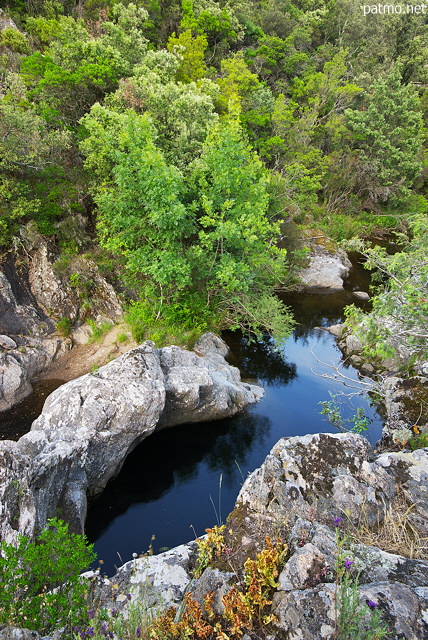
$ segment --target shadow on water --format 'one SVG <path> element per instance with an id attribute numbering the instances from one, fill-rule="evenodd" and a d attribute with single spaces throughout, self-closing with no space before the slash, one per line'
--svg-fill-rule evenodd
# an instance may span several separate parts
<path id="1" fill-rule="evenodd" d="M 92 504 L 86 526 L 86 532 L 90 540 L 95 540 L 102 536 L 113 520 L 123 514 L 134 505 L 154 502 L 162 499 L 172 488 L 198 481 L 200 489 L 205 477 L 199 468 L 202 463 L 209 475 L 222 474 L 222 482 L 226 487 L 234 484 L 234 478 L 237 468 L 245 465 L 249 453 L 254 446 L 256 441 L 261 446 L 270 428 L 270 421 L 266 418 L 261 420 L 245 411 L 233 418 L 209 424 L 186 425 L 161 431 L 150 436 L 139 445 L 127 458 L 120 474 Z M 156 547 L 161 546 L 162 535 L 159 531 L 161 523 L 151 522 L 149 526 L 158 531 Z M 193 526 L 203 533 L 205 524 L 199 525 L 197 517 L 192 520 Z M 211 481 L 205 488 L 205 497 L 209 497 L 212 487 Z M 188 538 L 192 537 L 186 532 Z"/>

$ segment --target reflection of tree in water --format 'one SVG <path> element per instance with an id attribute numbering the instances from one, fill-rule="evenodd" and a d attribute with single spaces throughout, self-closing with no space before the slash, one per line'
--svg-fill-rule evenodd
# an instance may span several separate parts
<path id="1" fill-rule="evenodd" d="M 227 482 L 237 470 L 236 462 L 243 465 L 248 454 L 257 442 L 262 442 L 270 428 L 270 422 L 268 418 L 254 416 L 245 411 L 234 418 L 208 423 L 201 423 L 170 428 L 154 434 L 142 442 L 127 458 L 120 473 L 91 505 L 86 524 L 86 532 L 90 540 L 96 540 L 111 522 L 133 505 L 158 500 L 176 484 L 186 483 L 198 476 L 198 463 L 205 462 L 210 469 L 221 472 Z"/>
<path id="2" fill-rule="evenodd" d="M 296 377 L 296 365 L 293 363 L 287 363 L 283 354 L 276 346 L 272 338 L 266 337 L 262 340 L 255 340 L 251 341 L 241 333 L 237 331 L 233 332 L 224 332 L 223 337 L 229 346 L 231 351 L 231 355 L 228 359 L 231 364 L 239 366 L 243 378 L 254 378 L 273 386 L 283 385 L 288 383 Z"/>
<path id="3" fill-rule="evenodd" d="M 238 468 L 244 468 L 247 464 L 247 460 L 248 454 L 252 452 L 256 445 L 262 445 L 269 434 L 271 427 L 271 422 L 269 418 L 264 416 L 259 416 L 245 411 L 234 418 L 229 420 L 231 427 L 226 433 L 217 439 L 213 447 L 206 457 L 205 461 L 208 467 L 214 471 L 220 471 L 226 479 L 235 474 Z"/>

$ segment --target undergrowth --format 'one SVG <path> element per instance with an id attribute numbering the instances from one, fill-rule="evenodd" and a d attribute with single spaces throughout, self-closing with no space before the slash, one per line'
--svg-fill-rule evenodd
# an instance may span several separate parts
<path id="1" fill-rule="evenodd" d="M 101 342 L 107 333 L 109 332 L 113 325 L 110 322 L 104 321 L 99 324 L 97 324 L 94 320 L 88 319 L 88 323 L 91 329 L 92 333 L 89 339 L 88 343 L 97 342 Z"/>
<path id="2" fill-rule="evenodd" d="M 178 321 L 173 317 L 170 319 L 165 313 L 162 317 L 156 313 L 150 305 L 143 301 L 134 302 L 129 306 L 125 316 L 125 321 L 130 327 L 133 339 L 139 344 L 145 340 L 152 340 L 158 348 L 173 344 L 185 347 L 191 347 L 204 331 L 211 327 L 205 322 L 198 322 L 189 312 L 186 316 L 186 308 L 180 309 L 182 316 Z"/>
<path id="3" fill-rule="evenodd" d="M 284 563 L 288 548 L 279 538 L 274 541 L 266 535 L 265 548 L 253 559 L 248 558 L 244 564 L 243 578 L 224 595 L 222 601 L 223 613 L 218 613 L 213 606 L 214 593 L 205 594 L 203 608 L 189 592 L 186 596 L 184 609 L 177 618 L 176 609 L 169 609 L 155 621 L 150 633 L 152 640 L 204 640 L 208 639 L 225 640 L 240 639 L 244 633 L 250 634 L 255 630 L 267 627 L 275 618 L 270 611 L 271 599 L 274 591 L 278 585 L 277 580 L 280 569 Z M 215 557 L 223 544 L 219 539 L 221 528 L 214 527 L 208 534 L 207 538 L 198 542 L 204 562 L 207 556 L 207 548 L 210 557 Z M 207 543 L 211 539 L 214 544 Z"/>
<path id="4" fill-rule="evenodd" d="M 408 503 L 403 494 L 399 491 L 395 499 L 384 511 L 376 527 L 370 526 L 363 508 L 357 524 L 352 524 L 350 520 L 347 526 L 349 535 L 357 543 L 377 547 L 385 551 L 410 558 L 428 560 L 428 538 L 421 535 L 412 520 L 415 505 Z"/>

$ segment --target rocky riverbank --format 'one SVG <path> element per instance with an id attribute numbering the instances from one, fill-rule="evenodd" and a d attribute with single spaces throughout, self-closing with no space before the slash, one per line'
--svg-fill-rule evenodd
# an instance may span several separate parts
<path id="1" fill-rule="evenodd" d="M 218 553 L 200 575 L 194 568 L 202 566 L 197 541 L 152 557 L 139 557 L 121 567 L 112 579 L 89 573 L 96 603 L 123 616 L 135 602 L 157 612 L 171 605 L 182 612 L 189 592 L 202 607 L 206 595 L 213 591 L 215 620 L 228 632 L 223 596 L 244 584 L 244 564 L 247 558 L 255 558 L 266 547 L 266 534 L 273 540 L 280 536 L 287 550 L 277 574 L 270 575 L 269 603 L 263 614 L 270 623 L 263 630 L 247 620 L 241 624 L 245 638 L 269 637 L 284 640 L 332 640 L 337 638 L 341 582 L 346 569 L 355 588 L 364 625 L 368 624 L 372 609 L 378 611 L 392 640 L 426 640 L 428 631 L 428 450 L 405 451 L 396 436 L 402 429 L 412 435 L 414 424 L 421 422 L 412 400 L 417 394 L 423 407 L 426 381 L 422 375 L 412 381 L 385 375 L 382 381 L 388 416 L 384 440 L 397 450 L 376 454 L 365 439 L 353 434 L 325 434 L 281 439 L 260 467 L 245 482 L 227 524 Z M 198 422 L 230 416 L 261 397 L 261 388 L 241 382 L 238 370 L 226 363 L 227 346 L 211 333 L 198 342 L 193 353 L 173 346 L 158 350 L 148 341 L 96 371 L 69 382 L 53 393 L 31 431 L 16 442 L 0 442 L 0 536 L 7 541 L 15 541 L 19 532 L 31 535 L 50 517 L 60 513 L 74 531 L 83 531 L 87 498 L 97 495 L 118 471 L 129 452 L 155 430 L 187 422 Z M 352 361 L 366 376 L 375 373 L 372 364 L 364 359 L 362 345 L 351 335 L 344 335 L 342 326 L 330 328 Z M 23 349 L 14 337 L 4 336 L 2 344 L 4 357 Z M 0 629 L 0 640 L 27 640 L 26 631 Z M 47 315 L 47 334 L 41 340 L 54 339 Z M 23 292 L 19 301 L 15 296 L 14 314 L 23 303 Z M 32 312 L 22 314 L 26 323 Z"/>
<path id="2" fill-rule="evenodd" d="M 32 381 L 40 377 L 55 362 L 70 351 L 73 345 L 82 341 L 82 326 L 89 317 L 95 322 L 98 318 L 113 322 L 122 316 L 122 307 L 113 287 L 101 276 L 96 265 L 92 259 L 79 256 L 73 259 L 59 259 L 55 251 L 41 236 L 29 230 L 22 241 L 23 253 L 13 258 L 10 254 L 1 266 L 0 275 L 0 354 L 0 411 L 6 410 L 18 403 L 32 392 Z M 83 337 L 85 343 L 91 333 L 89 329 Z"/>
<path id="3" fill-rule="evenodd" d="M 39 418 L 33 424 L 31 430 L 16 442 L 0 441 L 0 534 L 2 539 L 13 541 L 19 533 L 31 535 L 45 525 L 46 520 L 58 513 L 69 523 L 73 531 L 82 532 L 86 515 L 86 499 L 101 492 L 111 478 L 118 473 L 128 453 L 155 430 L 185 423 L 210 421 L 233 415 L 263 395 L 263 390 L 255 385 L 242 383 L 238 369 L 229 365 L 224 358 L 228 347 L 213 334 L 205 334 L 195 346 L 197 353 L 172 346 L 157 350 L 149 340 L 96 371 L 65 384 L 50 395 Z"/>
<path id="4" fill-rule="evenodd" d="M 345 570 L 354 586 L 362 622 L 368 626 L 374 609 L 378 612 L 391 640 L 425 640 L 428 636 L 428 450 L 374 455 L 366 439 L 354 434 L 318 434 L 311 436 L 284 438 L 275 445 L 262 466 L 251 474 L 242 487 L 234 510 L 229 517 L 212 566 L 208 566 L 195 578 L 195 567 L 200 565 L 200 555 L 196 541 L 158 555 L 136 558 L 121 567 L 111 580 L 89 572 L 96 600 L 116 615 L 125 615 L 137 603 L 144 603 L 145 608 L 157 612 L 171 606 L 181 610 L 190 594 L 203 607 L 206 595 L 211 594 L 215 620 L 227 631 L 228 623 L 225 617 L 226 595 L 234 588 L 242 588 L 245 559 L 256 557 L 266 545 L 266 534 L 273 539 L 282 538 L 287 552 L 277 575 L 270 575 L 271 594 L 263 617 L 270 622 L 262 629 L 252 620 L 241 618 L 241 633 L 248 638 L 270 637 L 285 640 L 327 640 L 337 638 L 341 602 L 339 594 Z"/>

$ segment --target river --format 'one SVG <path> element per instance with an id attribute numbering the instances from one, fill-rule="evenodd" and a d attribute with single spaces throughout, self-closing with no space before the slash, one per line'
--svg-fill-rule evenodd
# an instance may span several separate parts
<path id="1" fill-rule="evenodd" d="M 269 340 L 251 344 L 239 334 L 227 332 L 223 336 L 231 348 L 230 362 L 239 367 L 244 378 L 256 380 L 266 389 L 263 399 L 232 419 L 171 428 L 152 435 L 142 442 L 128 457 L 119 476 L 110 483 L 100 497 L 90 505 L 86 526 L 87 535 L 103 565 L 103 571 L 112 574 L 117 566 L 131 559 L 133 553 L 144 553 L 151 549 L 155 552 L 181 544 L 203 534 L 206 528 L 224 522 L 247 475 L 261 464 L 273 445 L 282 437 L 334 430 L 321 415 L 320 402 L 331 399 L 329 393 L 338 394 L 356 390 L 342 387 L 339 376 L 334 380 L 336 367 L 357 382 L 359 376 L 354 369 L 343 365 L 341 354 L 332 335 L 320 328 L 343 321 L 343 307 L 353 302 L 363 307 L 368 304 L 356 301 L 352 289 L 368 290 L 369 274 L 356 265 L 351 271 L 344 292 L 323 295 L 306 293 L 283 296 L 284 303 L 293 309 L 297 324 L 292 336 L 276 349 Z M 61 384 L 61 380 L 50 380 L 38 385 L 34 394 L 9 411 L 2 414 L 0 421 L 2 437 L 16 439 L 30 428 L 32 421 L 39 415 L 45 396 Z M 360 395 L 344 402 L 344 417 L 352 415 L 359 406 L 372 419 L 367 435 L 373 445 L 381 436 L 382 420 L 366 398 Z"/>
<path id="2" fill-rule="evenodd" d="M 334 367 L 341 367 L 346 376 L 359 380 L 354 368 L 341 365 L 342 357 L 332 335 L 319 328 L 342 321 L 344 305 L 356 302 L 350 291 L 327 295 L 297 294 L 284 297 L 284 302 L 293 308 L 298 323 L 292 336 L 275 351 L 269 342 L 250 343 L 238 334 L 227 333 L 223 336 L 232 350 L 231 362 L 240 367 L 243 377 L 257 379 L 266 391 L 263 400 L 231 419 L 171 428 L 150 436 L 129 455 L 120 474 L 90 507 L 86 527 L 89 540 L 95 543 L 95 550 L 103 565 L 102 569 L 111 575 L 115 567 L 131 559 L 133 553 L 157 552 L 186 542 L 205 533 L 205 528 L 224 522 L 247 475 L 261 464 L 269 451 L 280 437 L 334 430 L 321 415 L 320 402 L 330 399 L 329 393 L 337 394 L 355 391 L 343 387 L 339 381 L 321 376 L 334 376 Z M 382 420 L 365 396 L 355 396 L 350 400 L 344 398 L 343 415 L 348 418 L 360 406 L 372 420 L 367 435 L 373 445 L 381 436 Z M 347 287 L 355 288 L 351 277 Z"/>

